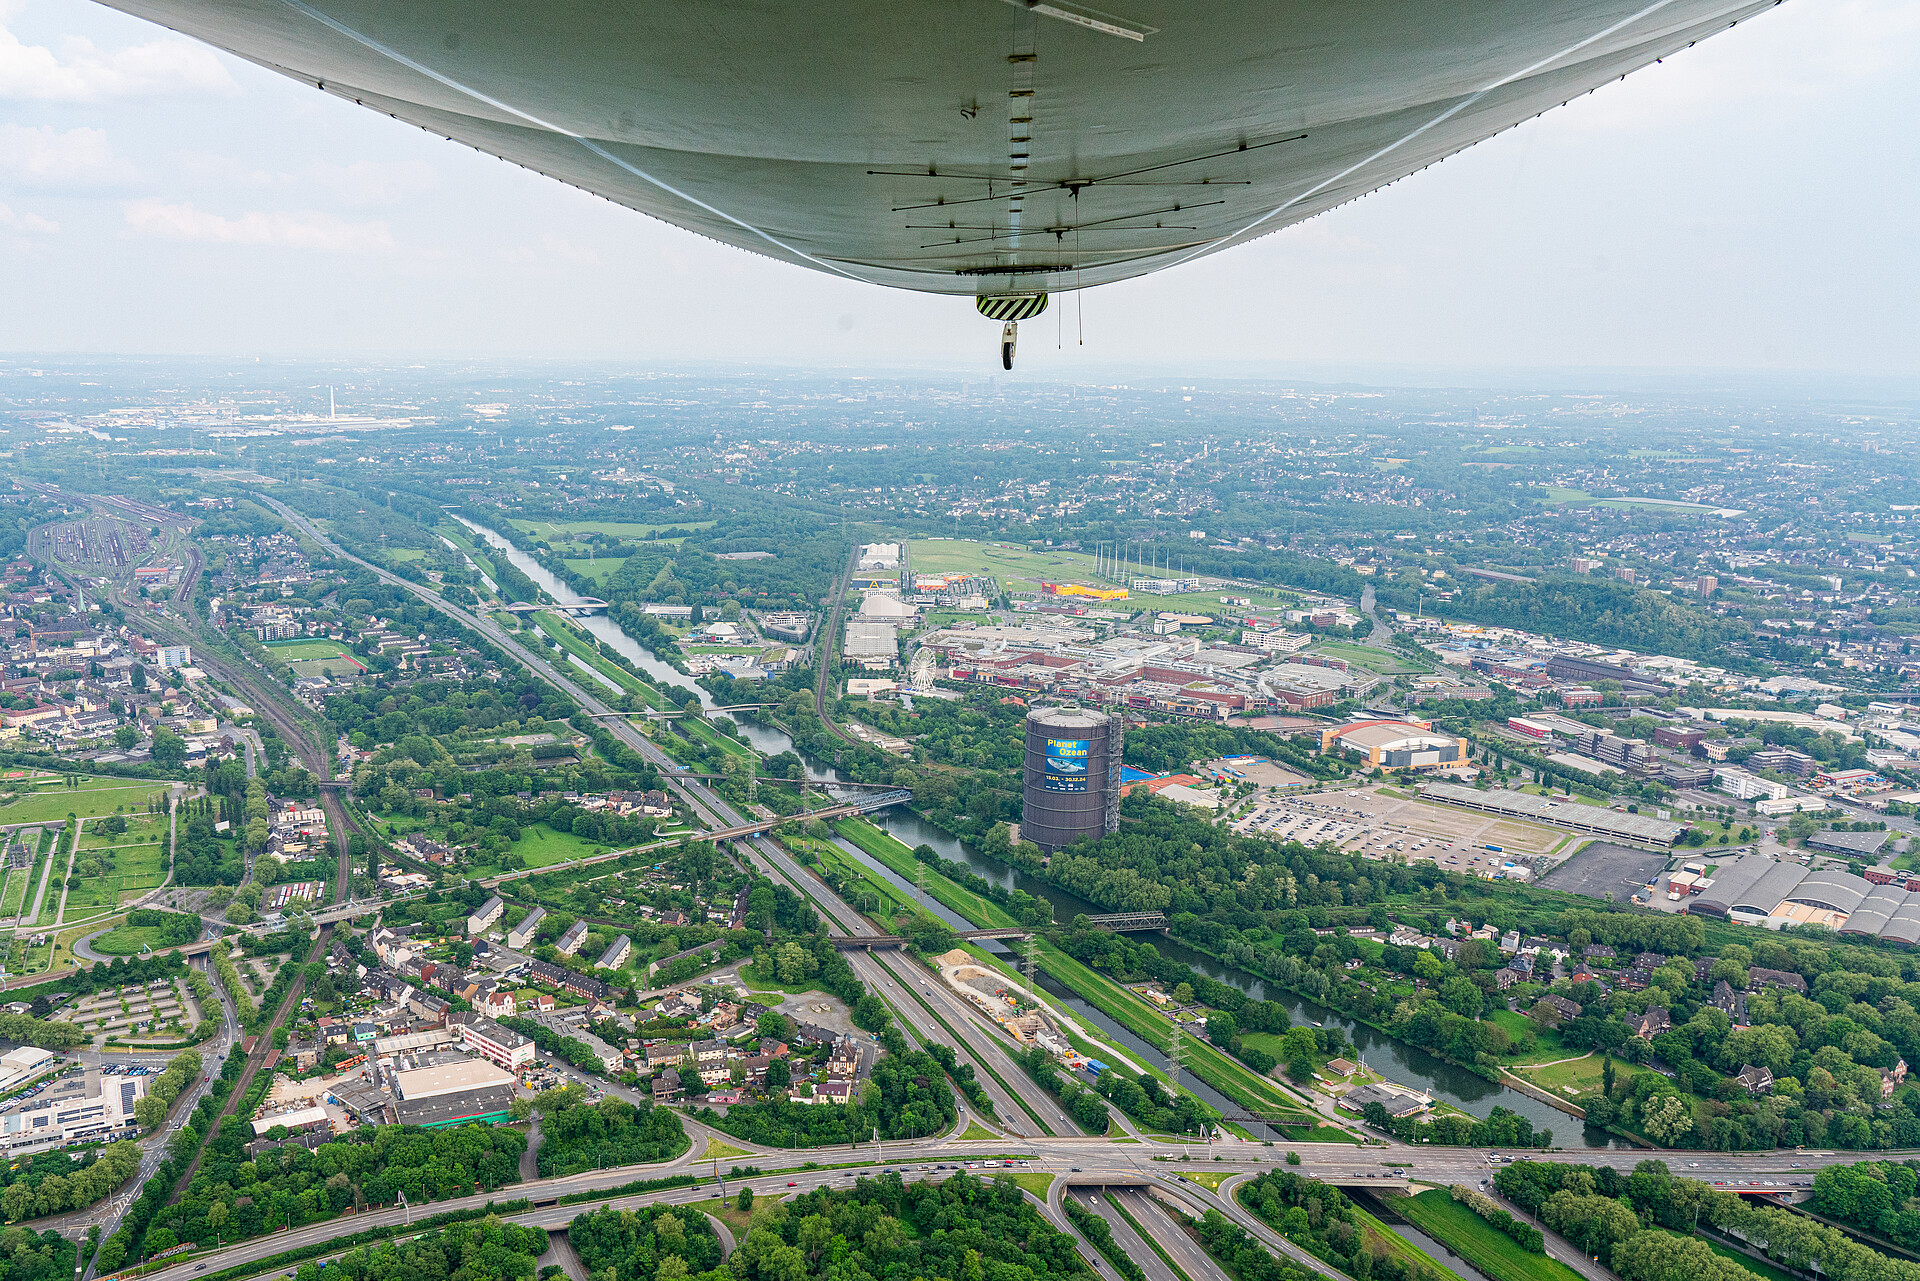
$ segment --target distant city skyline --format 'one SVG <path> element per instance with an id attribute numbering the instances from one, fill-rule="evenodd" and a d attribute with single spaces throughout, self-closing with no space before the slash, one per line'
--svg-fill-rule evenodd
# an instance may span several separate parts
<path id="1" fill-rule="evenodd" d="M 255 354 L 274 357 L 531 357 L 991 372 L 993 327 L 963 302 L 856 286 L 715 245 L 81 0 L 0 3 L 0 251 L 14 304 L 0 316 L 0 351 Z M 1023 327 L 1020 378 L 1093 377 L 1128 368 L 1347 377 L 1372 369 L 1445 382 L 1447 371 L 1705 369 L 1920 374 L 1920 257 L 1908 224 L 1920 198 L 1920 145 L 1905 126 L 1920 110 L 1920 12 L 1883 0 L 1816 6 L 1801 0 L 1304 226 L 1152 278 L 1058 299 L 1053 313 Z"/>

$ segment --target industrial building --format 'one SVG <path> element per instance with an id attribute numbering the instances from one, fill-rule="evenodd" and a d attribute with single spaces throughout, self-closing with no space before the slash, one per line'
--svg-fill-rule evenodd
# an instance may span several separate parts
<path id="1" fill-rule="evenodd" d="M 1847 935 L 1876 937 L 1911 945 L 1920 944 L 1920 891 L 1920 877 L 1904 884 L 1879 885 L 1841 870 L 1807 868 L 1750 854 L 1718 869 L 1711 887 L 1689 902 L 1688 912 L 1712 915 L 1738 923 L 1778 928 L 1787 925 L 1820 924 Z"/>
<path id="2" fill-rule="evenodd" d="M 1426 768 L 1459 764 L 1467 759 L 1469 745 L 1466 740 L 1433 731 L 1430 726 L 1400 721 L 1372 720 L 1331 727 L 1321 732 L 1320 750 L 1325 753 L 1341 750 L 1358 753 L 1373 768 Z"/>
<path id="3" fill-rule="evenodd" d="M 393 1073 L 393 1118 L 399 1124 L 433 1128 L 470 1123 L 493 1124 L 508 1120 L 514 1091 L 514 1077 L 487 1061 L 471 1059 L 462 1062 Z"/>
<path id="4" fill-rule="evenodd" d="M 1118 831 L 1123 724 L 1119 719 L 1092 709 L 1052 707 L 1035 709 L 1026 717 L 1022 836 L 1049 854 L 1084 836 L 1096 839 Z"/>
<path id="5" fill-rule="evenodd" d="M 894 666 L 898 657 L 897 625 L 893 622 L 863 618 L 851 618 L 846 621 L 842 653 L 843 660 L 867 670 L 886 670 Z"/>
<path id="6" fill-rule="evenodd" d="M 466 1048 L 479 1054 L 510 1072 L 515 1072 L 535 1058 L 535 1046 L 531 1040 L 486 1018 L 475 1018 L 461 1026 L 462 1039 Z"/>
<path id="7" fill-rule="evenodd" d="M 22 1101 L 15 1109 L 0 1116 L 0 1151 L 24 1147 L 55 1146 L 82 1141 L 121 1137 L 122 1131 L 131 1131 L 137 1124 L 134 1113 L 135 1103 L 146 1091 L 148 1080 L 145 1076 L 115 1076 L 100 1078 L 101 1093 L 82 1097 L 55 1097 L 50 1093 Z"/>

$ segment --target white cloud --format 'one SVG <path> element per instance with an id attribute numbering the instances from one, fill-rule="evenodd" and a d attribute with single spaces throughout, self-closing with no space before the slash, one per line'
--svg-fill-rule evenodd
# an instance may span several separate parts
<path id="1" fill-rule="evenodd" d="M 123 181 L 132 176 L 132 169 L 114 155 L 104 131 L 85 127 L 62 131 L 49 126 L 31 127 L 0 123 L 0 176 L 32 186 L 89 186 Z"/>
<path id="2" fill-rule="evenodd" d="M 393 248 L 392 232 L 384 221 L 352 223 L 318 211 L 251 211 L 232 218 L 199 210 L 190 203 L 170 203 L 157 197 L 131 201 L 125 207 L 126 226 L 133 235 L 214 244 L 281 247 L 336 253 L 384 252 Z"/>
<path id="3" fill-rule="evenodd" d="M 59 230 L 58 224 L 42 217 L 29 213 L 16 213 L 7 205 L 0 203 L 0 229 L 36 234 L 54 234 Z"/>
<path id="4" fill-rule="evenodd" d="M 239 89 L 212 49 L 174 36 L 109 51 L 100 50 L 83 37 L 69 37 L 58 51 L 45 46 L 24 44 L 13 32 L 0 25 L 0 99 L 77 102 L 178 95 L 232 95 Z"/>

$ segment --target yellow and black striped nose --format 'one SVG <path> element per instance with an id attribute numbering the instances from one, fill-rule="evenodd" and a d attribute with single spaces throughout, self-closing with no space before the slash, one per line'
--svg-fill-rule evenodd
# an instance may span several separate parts
<path id="1" fill-rule="evenodd" d="M 1048 303 L 1048 294 L 1044 292 L 1014 294 L 984 295 L 976 297 L 976 305 L 982 315 L 995 321 L 1018 321 L 1032 318 L 1044 312 Z"/>

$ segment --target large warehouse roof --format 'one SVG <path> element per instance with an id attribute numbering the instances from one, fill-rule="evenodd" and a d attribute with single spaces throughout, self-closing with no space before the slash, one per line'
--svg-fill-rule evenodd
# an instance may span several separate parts
<path id="1" fill-rule="evenodd" d="M 1748 855 L 1721 867 L 1709 888 L 1687 904 L 1687 912 L 1752 918 L 1775 917 L 1804 922 L 1809 919 L 1805 906 L 1832 912 L 1834 927 L 1844 934 L 1874 937 L 1920 946 L 1920 893 L 1908 893 L 1900 886 L 1875 886 L 1863 878 L 1831 868 L 1813 870 L 1757 855 Z"/>
<path id="2" fill-rule="evenodd" d="M 1670 847 L 1685 828 L 1679 823 L 1570 802 L 1556 801 L 1533 794 L 1500 790 L 1485 792 L 1461 785 L 1440 783 L 1421 787 L 1421 794 L 1428 798 L 1505 816 L 1541 822 L 1610 838 Z"/>

